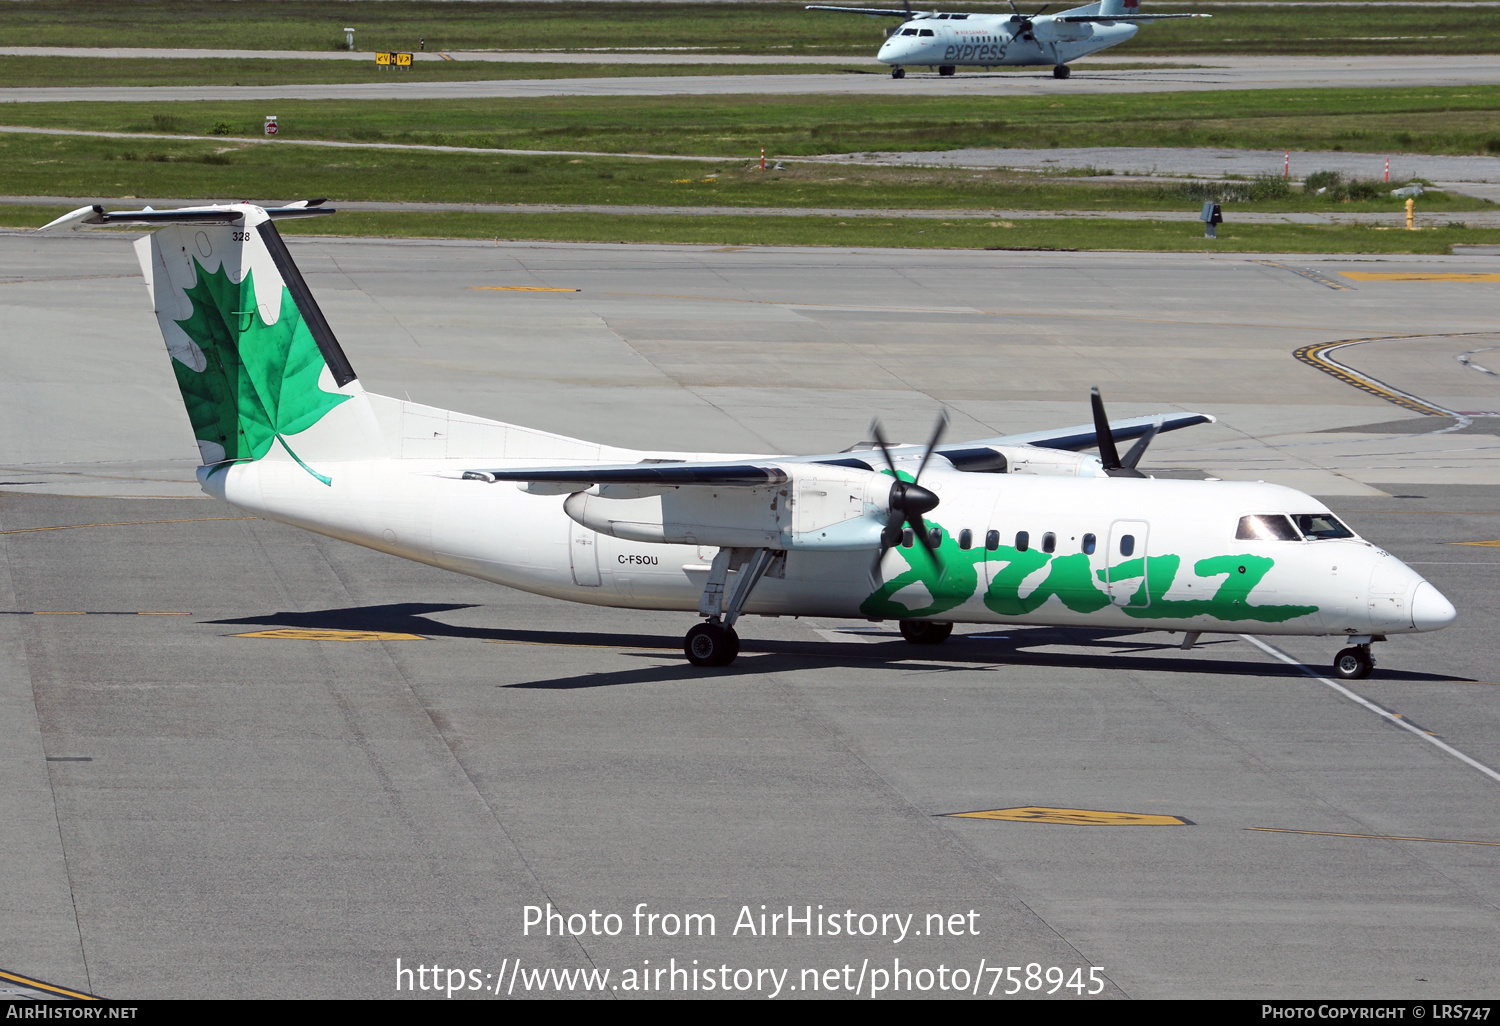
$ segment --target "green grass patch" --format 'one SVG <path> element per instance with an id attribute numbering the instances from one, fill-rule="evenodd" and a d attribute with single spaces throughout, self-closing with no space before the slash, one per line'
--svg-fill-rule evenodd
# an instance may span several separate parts
<path id="1" fill-rule="evenodd" d="M 1227 210 L 1282 211 L 1396 211 L 1403 202 L 1388 196 L 1389 186 L 1372 187 L 1352 202 L 1347 184 L 1323 196 L 1309 195 L 1273 177 L 1250 182 L 1199 183 L 1131 183 L 1029 173 L 792 162 L 784 171 L 759 171 L 757 161 L 693 162 L 587 157 L 420 152 L 377 147 L 334 148 L 258 143 L 0 134 L 0 195 L 169 198 L 252 197 L 270 201 L 323 195 L 337 201 L 639 205 L 643 206 L 1071 210 L 1191 210 L 1208 200 L 1224 202 Z M 1418 201 L 1423 212 L 1494 209 L 1491 202 L 1434 192 Z"/>
<path id="2" fill-rule="evenodd" d="M 770 57 L 765 64 L 576 64 L 422 60 L 407 69 L 390 70 L 365 61 L 255 58 L 181 58 L 165 59 L 53 57 L 4 57 L 5 87 L 163 86 L 184 85 L 241 86 L 479 81 L 491 81 L 574 78 L 709 75 L 825 74 L 870 69 L 848 64 L 778 64 Z M 884 73 L 877 64 L 872 71 Z"/>
<path id="3" fill-rule="evenodd" d="M 518 6 L 513 3 L 397 0 L 358 4 L 329 0 L 15 0 L 0 5 L 0 45 L 191 47 L 250 49 L 333 50 L 344 46 L 344 26 L 354 27 L 359 48 L 415 50 L 423 37 L 429 50 L 642 48 L 685 47 L 723 52 L 872 54 L 896 20 L 804 11 L 802 2 L 768 0 L 734 3 L 559 2 Z M 1487 8 L 1389 2 L 1344 8 L 1215 4 L 1206 7 L 1215 17 L 1150 24 L 1116 53 L 1189 54 L 1246 53 L 1500 53 L 1500 23 Z M 1005 4 L 967 3 L 964 10 L 1011 13 Z M 1199 7 L 1160 3 L 1162 13 Z"/>
<path id="4" fill-rule="evenodd" d="M 1171 251 L 1209 251 L 1219 253 L 1443 254 L 1454 244 L 1500 244 L 1500 230 L 1439 227 L 1411 231 L 1360 226 L 1224 225 L 1216 242 L 1204 240 L 1200 224 L 1183 222 L 1116 221 L 1070 218 L 984 222 L 935 222 L 929 219 L 895 218 L 632 216 L 584 214 L 471 214 L 350 213 L 312 220 L 281 222 L 284 234 L 360 237 L 402 237 L 617 243 L 850 247 Z M 0 207 L 0 226 L 37 227 L 64 211 L 61 207 Z"/>
<path id="5" fill-rule="evenodd" d="M 584 97 L 478 98 L 470 100 L 276 101 L 283 137 L 380 143 L 393 142 L 486 147 L 749 156 L 763 146 L 775 156 L 892 150 L 915 151 L 964 147 L 1176 146 L 1471 154 L 1500 154 L 1500 85 L 1439 88 L 1270 90 L 1009 97 L 854 96 Z M 267 103 L 239 101 L 15 103 L 7 106 L 0 119 L 9 124 L 111 131 L 259 135 Z"/>

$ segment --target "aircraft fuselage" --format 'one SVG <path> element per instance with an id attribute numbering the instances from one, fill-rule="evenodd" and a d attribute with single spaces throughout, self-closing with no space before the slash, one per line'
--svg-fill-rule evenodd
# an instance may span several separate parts
<path id="1" fill-rule="evenodd" d="M 1412 568 L 1359 537 L 1262 539 L 1238 537 L 1244 517 L 1327 514 L 1326 505 L 1287 487 L 1252 483 L 1081 478 L 969 473 L 931 467 L 922 481 L 942 498 L 925 523 L 939 531 L 940 570 L 920 544 L 896 545 L 872 577 L 872 551 L 791 551 L 757 585 L 744 610 L 751 614 L 1083 626 L 1275 634 L 1367 636 L 1435 629 L 1452 620 L 1452 606 Z M 326 486 L 290 460 L 271 458 L 224 468 L 201 468 L 205 490 L 250 513 L 521 590 L 593 605 L 695 611 L 716 547 L 631 541 L 587 529 L 564 512 L 565 496 L 528 494 L 511 483 L 459 479 L 475 460 L 374 459 L 319 466 L 332 483 Z M 527 461 L 489 460 L 486 466 L 524 465 Z"/>

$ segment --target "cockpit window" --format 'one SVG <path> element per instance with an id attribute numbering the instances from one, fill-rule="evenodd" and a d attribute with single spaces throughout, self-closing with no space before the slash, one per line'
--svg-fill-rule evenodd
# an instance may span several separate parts
<path id="1" fill-rule="evenodd" d="M 1240 519 L 1235 540 L 1299 540 L 1299 536 L 1286 516 L 1278 514 L 1248 515 Z"/>
<path id="2" fill-rule="evenodd" d="M 1296 514 L 1293 519 L 1304 536 L 1309 539 L 1337 539 L 1354 537 L 1353 533 L 1334 516 L 1330 513 Z"/>
<path id="3" fill-rule="evenodd" d="M 918 36 L 918 29 L 904 29 L 900 32 L 902 36 Z"/>
<path id="4" fill-rule="evenodd" d="M 927 29 L 921 29 L 918 33 L 919 36 L 928 37 L 932 37 L 934 34 L 933 30 Z"/>
<path id="5" fill-rule="evenodd" d="M 950 20 L 966 20 L 970 16 L 966 14 L 954 14 L 949 16 Z"/>

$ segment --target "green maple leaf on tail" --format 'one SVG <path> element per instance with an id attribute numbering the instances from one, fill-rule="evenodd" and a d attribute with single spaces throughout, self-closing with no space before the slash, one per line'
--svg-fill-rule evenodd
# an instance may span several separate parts
<path id="1" fill-rule="evenodd" d="M 298 464 L 327 486 L 331 479 L 313 470 L 288 446 L 285 436 L 306 430 L 350 396 L 323 391 L 317 383 L 326 363 L 286 286 L 282 286 L 279 320 L 269 325 L 261 318 L 256 302 L 253 276 L 248 270 L 240 283 L 231 282 L 224 267 L 210 274 L 195 260 L 197 283 L 185 292 L 193 306 L 192 316 L 176 322 L 204 353 L 208 365 L 199 373 L 174 358 L 173 368 L 197 438 L 223 446 L 226 462 L 263 458 L 277 439 Z"/>

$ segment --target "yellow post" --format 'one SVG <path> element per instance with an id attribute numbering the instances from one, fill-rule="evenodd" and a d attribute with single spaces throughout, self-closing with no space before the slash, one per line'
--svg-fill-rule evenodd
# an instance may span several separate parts
<path id="1" fill-rule="evenodd" d="M 1414 207 L 1415 203 L 1414 198 L 1408 197 L 1405 204 L 1406 210 L 1406 226 L 1408 230 L 1414 230 Z"/>

